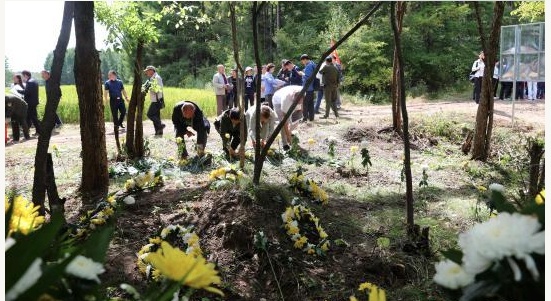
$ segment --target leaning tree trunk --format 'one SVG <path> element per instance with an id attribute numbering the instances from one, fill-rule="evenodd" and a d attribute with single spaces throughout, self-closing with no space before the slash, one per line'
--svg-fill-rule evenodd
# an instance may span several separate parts
<path id="1" fill-rule="evenodd" d="M 137 125 L 137 121 L 136 110 L 140 114 L 138 107 L 138 103 L 142 103 L 141 112 L 143 116 L 143 104 L 145 95 L 141 91 L 142 60 L 144 43 L 143 41 L 138 41 L 135 55 L 134 68 L 134 77 L 132 89 L 131 99 L 129 103 L 127 118 L 126 149 L 127 154 L 130 159 L 139 158 L 139 153 L 143 154 L 143 128 L 140 130 L 137 129 L 142 126 L 141 117 L 140 118 L 140 126 Z M 140 132 L 142 143 L 141 152 L 138 151 L 137 145 L 136 141 L 137 141 L 138 132 Z"/>
<path id="2" fill-rule="evenodd" d="M 53 61 L 51 67 L 51 76 L 48 82 L 49 86 L 44 116 L 41 126 L 42 131 L 39 136 L 37 146 L 35 157 L 35 169 L 34 173 L 32 199 L 34 204 L 40 206 L 39 212 L 40 216 L 45 214 L 44 202 L 45 198 L 48 150 L 52 131 L 54 127 L 54 119 L 61 96 L 60 85 L 61 74 L 65 57 L 65 55 L 71 32 L 74 9 L 74 3 L 69 1 L 64 3 L 64 10 L 61 30 L 53 56 Z"/>
<path id="3" fill-rule="evenodd" d="M 75 56 L 75 78 L 79 102 L 80 120 L 80 130 L 82 146 L 82 175 L 81 190 L 84 200 L 92 200 L 103 197 L 107 194 L 109 182 L 105 134 L 104 108 L 102 97 L 100 66 L 99 54 L 95 45 L 94 22 L 94 2 L 75 2 L 75 12 L 74 16 L 76 41 Z"/>
<path id="4" fill-rule="evenodd" d="M 399 70 L 401 66 L 399 64 L 399 60 L 397 54 L 396 46 L 395 44 L 393 59 L 393 67 L 391 91 L 392 103 L 392 110 L 393 128 L 395 132 L 401 133 L 402 127 L 400 99 L 401 91 L 401 85 L 399 84 L 401 79 Z M 396 2 L 396 19 L 398 30 L 398 34 L 401 34 L 403 25 L 403 19 L 405 14 L 407 3 L 402 1 Z"/>
<path id="5" fill-rule="evenodd" d="M 265 4 L 265 2 L 261 2 L 259 6 L 255 0 L 252 7 L 252 16 L 253 38 L 253 43 L 255 62 L 257 67 L 256 86 L 256 100 L 255 113 L 256 119 L 251 121 L 255 124 L 248 124 L 252 127 L 260 128 L 260 108 L 261 106 L 260 102 L 261 90 L 261 67 L 258 43 L 258 16 L 262 8 Z M 263 162 L 260 155 L 261 151 L 260 138 L 260 132 L 258 129 L 256 132 L 256 137 L 252 137 L 252 139 L 255 139 L 255 156 L 253 176 L 253 184 L 258 186 L 260 178 Z"/>
<path id="6" fill-rule="evenodd" d="M 316 67 L 312 73 L 313 75 L 308 78 L 304 84 L 302 90 L 297 94 L 295 96 L 292 104 L 283 118 L 276 127 L 270 137 L 267 139 L 266 144 L 262 149 L 260 156 L 255 155 L 255 167 L 253 177 L 253 183 L 257 185 L 260 181 L 260 177 L 264 161 L 267 155 L 267 153 L 275 139 L 282 129 L 284 125 L 293 113 L 300 99 L 304 97 L 306 90 L 312 83 L 315 77 L 314 75 L 318 73 L 321 67 L 324 58 L 331 54 L 338 47 L 367 22 L 367 21 L 378 9 L 381 6 L 382 2 L 378 1 L 370 11 L 347 32 L 332 46 L 321 55 Z M 255 51 L 255 57 L 258 63 L 258 53 Z M 254 7 L 253 10 L 253 25 L 255 24 L 254 13 Z M 257 131 L 257 136 L 259 135 L 259 131 Z M 259 107 L 258 106 L 257 111 L 258 113 Z M 253 38 L 254 36 L 254 30 L 253 32 Z"/>
<path id="7" fill-rule="evenodd" d="M 403 58 L 401 48 L 401 40 L 399 31 L 396 23 L 395 10 L 395 3 L 391 1 L 390 21 L 394 36 L 395 50 L 398 60 L 399 81 L 398 83 L 400 87 L 400 96 L 399 94 L 403 124 L 404 157 L 404 170 L 406 181 L 406 213 L 408 233 L 413 233 L 415 228 L 414 221 L 413 195 L 410 153 L 408 115 L 406 106 L 405 89 L 403 62 Z"/>
<path id="8" fill-rule="evenodd" d="M 483 51 L 485 55 L 485 67 L 482 83 L 482 89 L 481 98 L 478 106 L 472 152 L 472 159 L 486 161 L 489 157 L 491 145 L 491 139 L 493 127 L 493 116 L 494 104 L 491 80 L 493 75 L 493 71 L 497 56 L 499 43 L 501 25 L 503 16 L 504 6 L 504 2 L 495 2 L 493 13 L 493 17 L 489 39 L 485 35 L 479 3 L 473 2 L 474 11 Z"/>

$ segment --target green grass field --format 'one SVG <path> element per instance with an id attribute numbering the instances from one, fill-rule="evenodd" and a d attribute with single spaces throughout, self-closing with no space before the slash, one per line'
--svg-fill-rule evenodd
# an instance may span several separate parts
<path id="1" fill-rule="evenodd" d="M 214 91 L 202 89 L 188 89 L 169 87 L 164 87 L 164 95 L 166 107 L 162 110 L 161 115 L 162 119 L 171 119 L 172 108 L 177 101 L 185 100 L 189 100 L 196 103 L 208 117 L 212 117 L 216 115 L 216 101 Z M 61 85 L 62 95 L 63 95 L 57 111 L 64 123 L 78 123 L 79 119 L 79 110 L 77 93 L 75 85 Z M 38 108 L 39 119 L 42 119 L 46 102 L 46 95 L 44 86 L 40 86 L 39 93 L 40 104 Z M 112 121 L 111 112 L 108 101 L 104 103 L 104 115 L 106 121 Z M 143 119 L 147 119 L 146 114 L 150 104 L 149 97 L 146 97 Z M 127 85 L 127 91 L 131 91 L 131 85 Z M 8 88 L 5 92 L 9 92 Z M 128 110 L 128 102 L 126 106 Z"/>

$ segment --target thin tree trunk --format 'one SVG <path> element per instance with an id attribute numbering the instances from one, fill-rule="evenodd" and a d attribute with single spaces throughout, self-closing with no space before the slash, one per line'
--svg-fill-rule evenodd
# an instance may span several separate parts
<path id="1" fill-rule="evenodd" d="M 472 159 L 486 161 L 489 157 L 491 146 L 491 139 L 493 127 L 493 116 L 494 104 L 491 81 L 494 67 L 497 57 L 502 19 L 503 18 L 504 2 L 495 2 L 493 12 L 493 18 L 489 37 L 486 36 L 483 26 L 479 2 L 473 2 L 474 13 L 480 37 L 481 45 L 485 55 L 485 69 L 482 82 L 482 90 L 481 97 L 477 112 L 475 131 L 472 150 Z"/>
<path id="2" fill-rule="evenodd" d="M 404 160 L 404 170 L 406 181 L 406 216 L 408 233 L 413 233 L 414 227 L 414 216 L 412 178 L 411 170 L 410 151 L 409 133 L 408 116 L 405 98 L 405 90 L 403 62 L 403 58 L 401 48 L 401 39 L 396 22 L 395 11 L 395 3 L 391 1 L 390 20 L 392 29 L 394 34 L 395 50 L 398 58 L 399 66 L 398 70 L 399 72 L 400 100 L 401 104 L 401 110 L 403 121 Z"/>
<path id="3" fill-rule="evenodd" d="M 57 189 L 57 186 L 55 180 L 55 174 L 53 166 L 52 156 L 51 153 L 48 153 L 47 158 L 47 169 L 46 167 L 47 174 L 46 178 L 47 184 L 46 183 L 47 188 L 47 192 L 49 204 L 50 212 L 51 215 L 58 214 L 64 218 L 64 209 L 65 199 L 60 199 Z"/>
<path id="4" fill-rule="evenodd" d="M 109 182 L 105 134 L 104 109 L 102 97 L 100 66 L 99 54 L 95 45 L 94 22 L 94 2 L 75 2 L 75 11 L 74 16 L 76 41 L 75 56 L 75 78 L 79 102 L 80 120 L 80 130 L 82 146 L 82 173 L 81 192 L 85 201 L 103 197 L 107 194 Z"/>
<path id="5" fill-rule="evenodd" d="M 127 118 L 126 146 L 126 150 L 129 158 L 133 159 L 140 156 L 137 155 L 137 150 L 135 141 L 137 134 L 136 113 L 139 101 L 143 103 L 145 96 L 141 91 L 142 59 L 144 42 L 142 41 L 138 41 L 136 49 L 134 64 L 134 78 L 133 82 L 131 99 L 129 103 Z M 142 140 L 143 138 L 143 128 L 142 130 Z"/>
<path id="6" fill-rule="evenodd" d="M 544 153 L 544 144 L 539 142 L 535 139 L 530 141 L 529 148 L 529 155 L 530 159 L 529 172 L 529 179 L 528 194 L 531 199 L 535 198 L 540 189 L 539 185 L 540 181 L 540 166 L 542 157 Z"/>
<path id="7" fill-rule="evenodd" d="M 235 4 L 232 2 L 229 3 L 230 10 L 230 14 L 232 37 L 232 41 L 234 57 L 237 67 L 236 74 L 237 72 L 237 88 L 235 97 L 237 98 L 240 111 L 240 141 L 241 141 L 239 149 L 240 164 L 240 168 L 243 169 L 245 164 L 245 146 L 246 142 L 245 123 L 246 123 L 245 119 L 243 99 L 243 80 L 244 74 L 243 69 L 240 63 L 239 56 L 239 47 L 237 41 L 237 30 L 236 19 Z"/>
<path id="8" fill-rule="evenodd" d="M 34 205 L 40 206 L 39 215 L 45 215 L 45 210 L 44 206 L 46 190 L 46 167 L 49 144 L 51 136 L 51 132 L 54 127 L 54 123 L 55 116 L 61 95 L 60 84 L 61 75 L 67 47 L 70 37 L 74 12 L 74 2 L 67 1 L 64 5 L 64 10 L 61 28 L 56 47 L 54 51 L 48 90 L 44 116 L 41 126 L 42 131 L 39 135 L 35 157 L 35 168 L 34 173 L 32 198 Z"/>
<path id="9" fill-rule="evenodd" d="M 399 64 L 399 60 L 397 56 L 396 46 L 395 44 L 393 59 L 393 73 L 391 89 L 392 105 L 393 130 L 401 134 L 402 127 L 401 124 L 401 117 L 400 94 L 401 94 L 399 82 L 400 82 Z M 396 18 L 398 29 L 398 34 L 401 34 L 403 25 L 403 19 L 405 14 L 407 3 L 402 1 L 398 1 L 396 5 L 397 12 L 396 13 Z"/>
<path id="10" fill-rule="evenodd" d="M 260 180 L 261 171 L 268 151 L 275 139 L 282 129 L 284 125 L 290 117 L 298 104 L 298 101 L 305 95 L 306 89 L 314 80 L 315 76 L 311 76 L 305 83 L 301 91 L 297 94 L 296 94 L 293 102 L 286 114 L 276 127 L 271 135 L 266 142 L 265 146 L 262 150 L 259 157 L 256 157 L 257 155 L 255 151 L 255 168 L 253 176 L 253 183 L 258 184 Z M 316 67 L 312 74 L 317 74 L 321 67 L 323 60 L 360 28 L 372 15 L 380 6 L 383 2 L 377 2 L 374 6 L 365 17 L 364 17 L 338 41 L 321 55 Z M 259 114 L 260 107 L 258 105 L 257 110 L 257 114 Z M 253 14 L 253 25 L 255 19 Z M 259 135 L 259 131 L 257 131 L 257 135 Z M 255 51 L 255 57 L 257 54 Z M 254 31 L 253 36 L 254 38 Z"/>
<path id="11" fill-rule="evenodd" d="M 256 124 L 250 124 L 250 126 L 254 126 L 258 129 L 260 128 L 260 114 L 261 82 L 261 78 L 262 74 L 261 69 L 261 64 L 259 52 L 258 41 L 258 15 L 262 8 L 265 4 L 265 2 L 261 2 L 259 6 L 257 2 L 253 2 L 252 11 L 253 42 L 255 61 L 257 67 L 256 86 L 256 97 L 255 116 L 258 116 L 252 121 Z M 253 184 L 258 186 L 263 163 L 260 156 L 260 132 L 261 131 L 257 130 L 254 138 L 256 142 L 255 147 L 255 157 L 253 176 Z"/>

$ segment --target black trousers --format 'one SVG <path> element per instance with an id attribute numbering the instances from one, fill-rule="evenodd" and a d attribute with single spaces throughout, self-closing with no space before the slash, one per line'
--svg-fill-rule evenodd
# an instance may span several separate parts
<path id="1" fill-rule="evenodd" d="M 28 106 L 27 115 L 27 123 L 30 127 L 31 123 L 35 128 L 37 133 L 40 133 L 40 123 L 38 119 L 37 109 L 37 105 L 33 105 L 29 104 Z"/>
<path id="2" fill-rule="evenodd" d="M 303 120 L 308 120 L 313 121 L 315 113 L 314 108 L 314 91 L 307 91 L 304 96 L 302 112 L 303 112 Z"/>
<path id="3" fill-rule="evenodd" d="M 498 86 L 499 80 L 495 78 L 492 78 L 492 84 L 494 88 L 493 92 L 493 96 L 496 97 L 497 95 Z"/>
<path id="4" fill-rule="evenodd" d="M 126 109 L 125 104 L 122 98 L 111 98 L 110 101 L 110 106 L 112 114 L 112 119 L 114 123 L 115 126 L 119 126 L 123 124 L 124 118 L 126 114 Z"/>
<path id="5" fill-rule="evenodd" d="M 474 81 L 474 85 L 473 98 L 477 105 L 479 103 L 481 95 L 482 77 L 476 77 Z"/>
<path id="6" fill-rule="evenodd" d="M 244 102 L 245 110 L 247 110 L 250 104 L 251 108 L 254 104 L 255 99 L 254 98 L 254 93 L 246 93 L 244 96 Z"/>
<path id="7" fill-rule="evenodd" d="M 22 127 L 25 139 L 30 139 L 29 128 L 27 122 L 25 118 L 17 118 L 16 116 L 12 116 L 11 119 L 11 123 L 13 140 L 15 141 L 19 141 L 20 139 L 20 125 Z"/>
<path id="8" fill-rule="evenodd" d="M 162 124 L 160 115 L 161 105 L 159 102 L 151 102 L 150 106 L 147 113 L 147 117 L 153 122 L 156 133 L 156 134 L 160 131 L 162 131 Z"/>
<path id="9" fill-rule="evenodd" d="M 503 100 L 507 98 L 511 98 L 511 96 L 513 84 L 512 82 L 501 82 L 501 87 L 499 97 L 500 100 Z"/>

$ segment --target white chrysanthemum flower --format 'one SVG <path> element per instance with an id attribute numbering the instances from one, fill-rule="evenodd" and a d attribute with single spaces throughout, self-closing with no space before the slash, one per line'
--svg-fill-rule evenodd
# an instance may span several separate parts
<path id="1" fill-rule="evenodd" d="M 82 255 L 78 255 L 68 264 L 65 270 L 68 274 L 79 278 L 97 281 L 95 282 L 100 283 L 98 275 L 106 271 L 105 270 L 102 264 L 94 261 Z"/>
<path id="2" fill-rule="evenodd" d="M 421 167 L 424 172 L 426 172 L 429 168 L 430 167 L 426 164 L 423 164 Z"/>
<path id="3" fill-rule="evenodd" d="M 14 239 L 10 237 L 8 237 L 5 242 L 5 251 L 6 251 L 10 248 L 16 243 L 15 239 Z"/>
<path id="4" fill-rule="evenodd" d="M 42 260 L 41 258 L 36 258 L 29 267 L 23 275 L 13 286 L 6 294 L 6 300 L 9 301 L 17 299 L 17 297 L 26 291 L 37 282 L 38 279 L 42 276 L 42 272 L 41 268 Z"/>
<path id="5" fill-rule="evenodd" d="M 331 142 L 336 142 L 337 140 L 337 138 L 333 136 L 329 136 L 331 137 L 328 137 L 328 141 Z"/>
<path id="6" fill-rule="evenodd" d="M 362 140 L 360 145 L 361 149 L 367 149 L 369 145 L 368 140 L 364 140 L 366 139 Z"/>
<path id="7" fill-rule="evenodd" d="M 478 224 L 468 231 L 459 235 L 459 244 L 464 252 L 463 262 L 465 269 L 470 273 L 477 274 L 487 269 L 493 262 L 498 261 L 508 256 L 514 256 L 519 259 L 523 259 L 532 253 L 544 254 L 545 250 L 545 231 L 540 231 L 541 225 L 536 217 L 515 213 L 511 214 L 505 212 L 483 223 Z"/>
<path id="8" fill-rule="evenodd" d="M 132 196 L 128 196 L 124 198 L 123 201 L 124 203 L 128 205 L 132 205 L 135 204 L 135 200 Z"/>
<path id="9" fill-rule="evenodd" d="M 435 264 L 436 273 L 434 276 L 434 282 L 440 285 L 450 289 L 457 289 L 468 285 L 474 281 L 474 275 L 467 272 L 463 269 L 463 267 L 452 261 L 448 259 Z"/>
<path id="10" fill-rule="evenodd" d="M 294 241 L 298 240 L 298 239 L 302 236 L 298 233 L 293 235 L 292 234 L 291 239 Z"/>
<path id="11" fill-rule="evenodd" d="M 489 189 L 490 191 L 494 191 L 502 193 L 506 192 L 505 191 L 505 187 L 503 185 L 495 183 L 493 183 L 489 185 Z"/>

